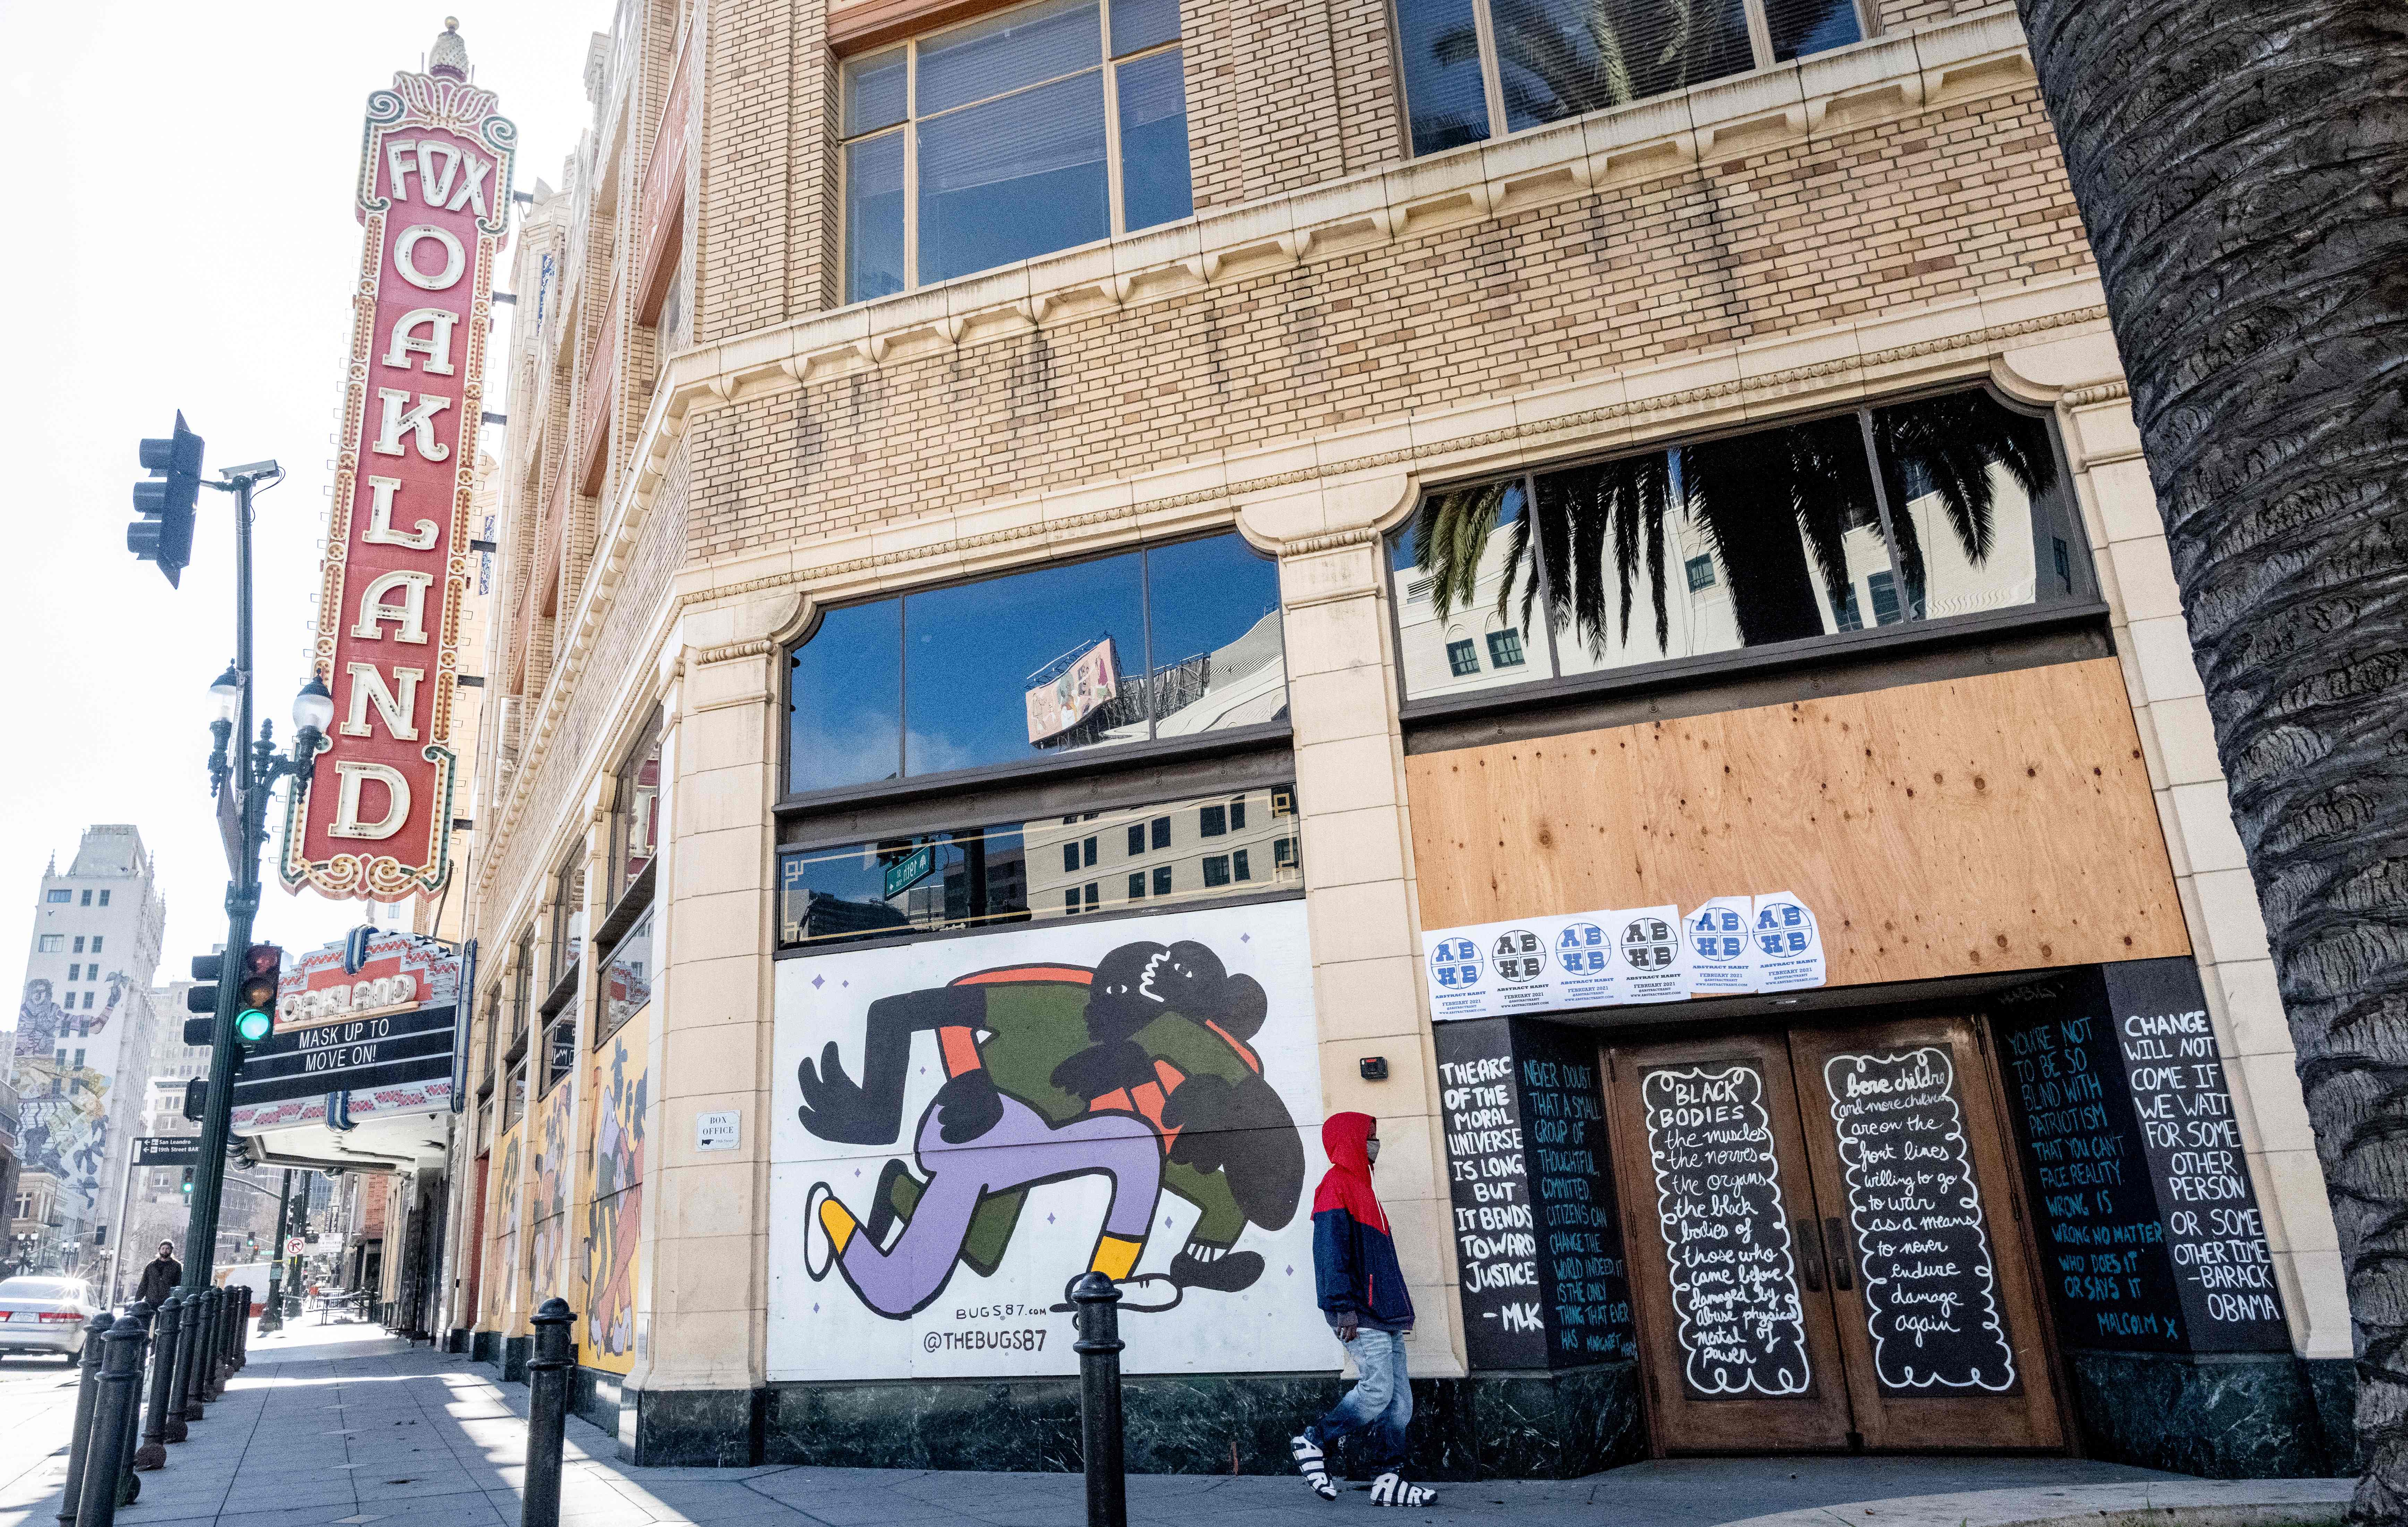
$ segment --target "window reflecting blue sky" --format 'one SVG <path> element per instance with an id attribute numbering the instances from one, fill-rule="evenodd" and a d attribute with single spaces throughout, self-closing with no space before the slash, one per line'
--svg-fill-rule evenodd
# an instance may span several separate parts
<path id="1" fill-rule="evenodd" d="M 900 603 L 884 601 L 828 611 L 810 641 L 794 650 L 791 670 L 790 788 L 800 791 L 834 789 L 893 778 L 898 773 L 900 755 L 896 698 L 900 688 Z"/>

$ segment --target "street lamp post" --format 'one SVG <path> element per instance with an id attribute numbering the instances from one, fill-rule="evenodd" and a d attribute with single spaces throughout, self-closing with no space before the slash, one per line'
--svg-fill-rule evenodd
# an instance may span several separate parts
<path id="1" fill-rule="evenodd" d="M 272 788 L 280 778 L 293 777 L 295 791 L 303 791 L 335 709 L 332 697 L 314 673 L 294 702 L 294 745 L 290 757 L 279 757 L 272 739 L 272 723 L 254 724 L 251 529 L 253 492 L 282 480 L 281 467 L 270 461 L 225 469 L 212 487 L 236 495 L 236 655 L 228 669 L 210 689 L 219 707 L 208 766 L 229 859 L 227 959 L 238 964 L 249 947 L 260 900 L 259 860 Z M 187 1237 L 186 1288 L 208 1288 L 216 1258 L 217 1226 L 225 1169 L 234 1077 L 239 1057 L 234 1025 L 243 982 L 235 969 L 219 982 L 200 1149 L 195 1169 Z"/>

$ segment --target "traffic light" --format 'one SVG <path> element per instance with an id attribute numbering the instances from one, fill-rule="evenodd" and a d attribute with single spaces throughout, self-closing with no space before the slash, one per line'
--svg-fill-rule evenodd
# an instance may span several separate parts
<path id="1" fill-rule="evenodd" d="M 140 560 L 155 562 L 173 587 L 179 584 L 180 572 L 189 563 L 193 539 L 195 507 L 201 478 L 205 441 L 190 431 L 179 411 L 171 438 L 144 438 L 138 445 L 138 462 L 155 479 L 137 482 L 133 489 L 134 504 L 143 518 L 127 525 L 127 548 Z"/>
<path id="2" fill-rule="evenodd" d="M 195 1077 L 188 1080 L 182 1109 L 182 1117 L 190 1121 L 200 1122 L 205 1120 L 208 1077 Z M 188 1192 L 192 1168 L 185 1168 Z"/>
<path id="3" fill-rule="evenodd" d="M 259 1044 L 272 1034 L 274 1014 L 280 980 L 280 968 L 284 951 L 271 944 L 251 945 L 245 953 L 235 1023 L 236 1040 L 247 1046 Z"/>
<path id="4" fill-rule="evenodd" d="M 194 984 L 187 989 L 186 1001 L 188 1012 L 206 1016 L 187 1019 L 183 1032 L 184 1043 L 189 1046 L 206 1047 L 215 1044 L 213 1025 L 218 1001 L 218 982 L 222 971 L 222 955 L 213 953 L 192 957 L 191 969 Z"/>
<path id="5" fill-rule="evenodd" d="M 195 1171 L 194 1167 L 187 1166 L 181 1169 L 181 1192 L 188 1198 L 193 1192 Z M 193 1117 L 188 1109 L 188 1117 Z"/>

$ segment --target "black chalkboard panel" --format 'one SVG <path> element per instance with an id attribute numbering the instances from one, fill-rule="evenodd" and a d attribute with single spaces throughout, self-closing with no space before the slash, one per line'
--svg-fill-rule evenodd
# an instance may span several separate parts
<path id="1" fill-rule="evenodd" d="M 1612 1202 L 1597 1045 L 1591 1036 L 1541 1022 L 1512 1020 L 1520 1106 L 1530 1148 L 1531 1184 L 1541 1234 L 1541 1279 L 1554 1365 L 1637 1358 L 1624 1246 Z"/>
<path id="2" fill-rule="evenodd" d="M 2013 1350 L 1997 1296 L 1997 1272 L 1967 1143 L 1953 1062 L 1945 1048 L 1923 1045 L 1911 1049 L 1834 1054 L 1824 1063 L 1823 1078 L 1841 1158 L 1854 1251 L 1872 1348 L 1875 1382 L 1886 1392 L 1904 1394 L 2005 1392 L 2018 1388 Z"/>
<path id="3" fill-rule="evenodd" d="M 2193 1352 L 2287 1350 L 2291 1345 L 2196 964 L 2186 958 L 2115 963 L 2027 985 L 1993 1000 L 2019 1146 L 2039 1213 L 2043 1263 L 2065 1344 L 2102 1349 Z"/>
<path id="4" fill-rule="evenodd" d="M 1669 1269 L 1677 1339 L 1684 1352 L 1683 1384 L 1699 1398 L 1802 1394 L 1812 1387 L 1797 1272 L 1762 1072 L 1751 1063 L 1736 1061 L 1648 1070 L 1641 1076 L 1640 1092 Z"/>
<path id="5" fill-rule="evenodd" d="M 1594 1042 L 1541 1022 L 1496 1018 L 1444 1023 L 1434 1028 L 1468 1356 L 1473 1369 L 1541 1368 L 1627 1359 L 1635 1355 L 1627 1273 L 1603 1157 L 1604 1129 Z"/>
<path id="6" fill-rule="evenodd" d="M 1433 1026 L 1469 1363 L 1474 1369 L 1547 1367 L 1551 1362 L 1540 1275 L 1540 1236 L 1517 1085 L 1510 1019 L 1493 1018 L 1443 1023 Z"/>

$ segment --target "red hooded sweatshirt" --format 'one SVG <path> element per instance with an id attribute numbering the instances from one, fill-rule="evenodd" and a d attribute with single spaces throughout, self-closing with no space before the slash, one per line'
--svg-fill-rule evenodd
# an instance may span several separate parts
<path id="1" fill-rule="evenodd" d="M 1353 1311 L 1360 1326 L 1398 1332 L 1412 1328 L 1415 1315 L 1396 1254 L 1388 1220 L 1373 1189 L 1367 1143 L 1376 1126 L 1372 1117 L 1355 1111 L 1330 1115 L 1323 1126 L 1323 1144 L 1331 1166 L 1319 1184 L 1313 1206 L 1314 1253 L 1318 1305 L 1335 1326 L 1339 1315 Z"/>

